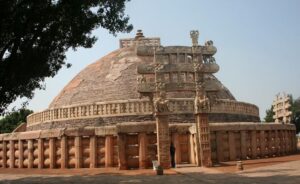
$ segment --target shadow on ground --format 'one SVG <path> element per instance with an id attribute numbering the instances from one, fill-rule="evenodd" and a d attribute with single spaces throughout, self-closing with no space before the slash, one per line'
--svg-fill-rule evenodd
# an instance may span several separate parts
<path id="1" fill-rule="evenodd" d="M 154 171 L 150 169 L 121 171 L 115 168 L 79 169 L 55 169 L 51 170 L 43 169 L 39 170 L 35 169 L 0 169 L 0 184 L 4 183 L 7 184 L 58 184 L 66 184 L 70 183 L 75 184 L 100 184 L 130 183 L 153 184 L 176 184 L 178 183 L 197 184 L 201 183 L 206 184 L 286 184 L 300 184 L 300 160 L 299 155 L 285 157 L 245 161 L 246 170 L 242 172 L 236 172 L 235 162 L 232 162 L 232 167 L 224 166 L 209 168 L 194 167 L 186 165 L 178 168 L 165 171 L 166 175 L 160 176 L 155 175 Z M 249 167 L 255 165 L 260 167 Z"/>
<path id="2" fill-rule="evenodd" d="M 83 176 L 21 176 L 17 176 L 21 178 L 14 178 L 8 179 L 2 178 L 0 183 L 15 184 L 38 184 L 42 183 L 53 184 L 61 183 L 65 184 L 69 183 L 76 184 L 81 184 L 86 183 L 90 184 L 103 183 L 107 184 L 120 183 L 141 183 L 145 184 L 149 183 L 154 184 L 164 184 L 168 183 L 173 184 L 181 183 L 196 184 L 202 183 L 235 184 L 246 184 L 250 183 L 265 184 L 283 184 L 300 184 L 300 175 L 294 176 L 289 176 L 281 174 L 279 175 L 280 171 L 276 170 L 276 174 L 269 176 L 251 177 L 239 174 L 231 174 L 227 173 L 223 174 L 219 173 L 218 174 L 196 173 L 188 173 L 172 175 L 162 175 L 164 176 L 151 175 L 146 176 L 140 175 L 134 176 L 112 175 L 105 175 Z M 266 172 L 274 172 L 270 170 Z M 247 175 L 247 172 L 243 173 Z"/>

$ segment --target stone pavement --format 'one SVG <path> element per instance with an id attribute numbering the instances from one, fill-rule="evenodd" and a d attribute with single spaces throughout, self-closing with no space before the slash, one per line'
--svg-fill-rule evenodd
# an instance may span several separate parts
<path id="1" fill-rule="evenodd" d="M 15 184 L 37 184 L 41 183 L 54 184 L 59 183 L 68 184 L 66 183 L 79 184 L 85 183 L 94 184 L 103 183 L 107 184 L 120 183 L 140 183 L 145 184 L 149 183 L 154 184 L 162 184 L 169 183 L 174 184 L 181 183 L 196 184 L 200 183 L 237 184 L 261 184 L 259 183 L 268 184 L 300 184 L 300 160 L 262 167 L 249 169 L 245 171 L 236 173 L 227 173 L 214 169 L 201 168 L 193 167 L 177 168 L 173 170 L 169 170 L 165 176 L 156 176 L 152 170 L 137 171 L 129 171 L 125 174 L 114 171 L 110 174 L 92 173 L 95 171 L 87 169 L 83 173 L 74 169 L 74 175 L 70 174 L 66 175 L 50 173 L 49 175 L 43 174 L 29 175 L 28 173 L 22 174 L 9 174 L 1 172 L 0 177 L 0 183 Z M 61 170 L 55 170 L 58 172 Z M 78 173 L 82 173 L 79 176 Z"/>

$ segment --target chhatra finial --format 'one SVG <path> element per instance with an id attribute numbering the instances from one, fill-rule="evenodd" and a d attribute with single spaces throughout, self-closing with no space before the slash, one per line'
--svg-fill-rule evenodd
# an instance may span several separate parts
<path id="1" fill-rule="evenodd" d="M 144 36 L 142 30 L 139 29 L 139 31 L 138 29 L 135 37 L 135 39 L 143 38 Z"/>
<path id="2" fill-rule="evenodd" d="M 191 30 L 190 32 L 190 36 L 192 40 L 192 45 L 194 46 L 198 46 L 198 42 L 199 32 L 198 30 Z"/>

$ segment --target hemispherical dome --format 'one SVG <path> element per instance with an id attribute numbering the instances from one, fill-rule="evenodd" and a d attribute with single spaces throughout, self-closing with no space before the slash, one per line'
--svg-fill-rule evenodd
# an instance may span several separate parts
<path id="1" fill-rule="evenodd" d="M 143 63 L 153 63 L 153 56 L 138 56 L 134 47 L 127 47 L 125 48 L 121 48 L 109 54 L 83 69 L 78 75 L 73 78 L 52 102 L 48 108 L 55 108 L 73 105 L 86 104 L 90 104 L 98 102 L 105 102 L 119 100 L 139 99 L 139 94 L 137 90 L 137 65 Z M 212 79 L 221 85 L 223 89 L 217 93 L 218 99 L 226 99 L 235 100 L 232 94 L 219 82 L 215 76 L 209 75 L 207 79 Z M 187 93 L 185 94 L 172 94 L 172 97 L 192 97 L 192 93 Z"/>
<path id="2" fill-rule="evenodd" d="M 179 68 L 175 70 L 165 70 L 169 72 L 159 76 L 159 80 L 165 81 L 169 84 L 175 85 L 175 90 L 168 91 L 167 96 L 169 100 L 168 106 L 172 113 L 169 117 L 170 123 L 191 123 L 195 121 L 194 116 L 194 104 L 195 94 L 194 90 L 180 90 L 181 84 L 194 84 L 196 76 L 190 62 L 190 55 L 191 47 L 181 46 L 172 46 L 162 47 L 160 44 L 160 38 L 147 38 L 139 34 L 134 38 L 120 40 L 120 49 L 114 51 L 88 66 L 72 79 L 54 99 L 47 110 L 32 114 L 27 117 L 27 130 L 40 130 L 72 127 L 101 126 L 112 125 L 127 122 L 148 122 L 154 121 L 153 112 L 153 102 L 151 96 L 154 88 L 157 75 L 154 75 L 155 66 L 160 66 L 153 62 L 166 62 L 171 65 L 175 63 Z M 213 99 L 217 99 L 211 109 L 209 116 L 210 123 L 215 122 L 254 122 L 259 121 L 259 110 L 255 105 L 236 101 L 230 91 L 213 75 L 208 72 L 204 74 L 204 83 L 210 93 L 207 94 Z M 214 64 L 214 58 L 211 56 L 215 53 L 216 48 L 210 44 L 195 48 L 203 54 L 206 64 Z M 166 54 L 158 60 L 153 57 L 159 57 L 160 51 Z M 211 72 L 218 72 L 218 67 L 213 69 Z"/>
<path id="3" fill-rule="evenodd" d="M 99 60 L 88 66 L 70 81 L 60 93 L 52 102 L 49 107 L 52 108 L 70 105 L 82 104 L 107 101 L 118 100 L 123 100 L 135 98 L 139 98 L 136 89 L 136 65 L 139 63 L 148 59 L 147 57 L 140 57 L 136 55 L 133 48 L 123 48 L 115 51 L 107 55 Z"/>

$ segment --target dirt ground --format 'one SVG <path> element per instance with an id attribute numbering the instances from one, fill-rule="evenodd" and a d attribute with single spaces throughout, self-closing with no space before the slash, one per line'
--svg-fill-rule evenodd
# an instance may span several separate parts
<path id="1" fill-rule="evenodd" d="M 275 157 L 259 159 L 251 160 L 244 160 L 242 161 L 243 163 L 244 170 L 252 169 L 255 168 L 268 166 L 278 164 L 287 162 L 300 160 L 300 154 L 295 154 L 297 155 L 292 155 L 279 157 Z M 219 165 L 215 165 L 214 168 L 215 169 L 219 171 L 227 173 L 231 173 L 236 172 L 236 161 L 232 161 L 230 162 L 224 162 Z"/>
<path id="2" fill-rule="evenodd" d="M 165 176 L 157 176 L 155 172 L 151 169 L 131 170 L 119 170 L 115 168 L 80 169 L 0 169 L 0 183 L 15 184 L 56 183 L 72 183 L 76 184 L 83 183 L 87 183 L 91 184 L 98 183 L 149 183 L 153 184 L 168 183 L 187 183 L 191 184 L 196 183 L 223 183 L 227 184 L 238 183 L 281 183 L 300 184 L 300 154 L 296 155 L 286 156 L 274 158 L 268 158 L 252 160 L 247 160 L 243 161 L 244 171 L 236 171 L 236 162 L 230 162 L 222 163 L 213 167 L 209 168 L 194 167 L 190 165 L 180 166 L 178 168 L 165 170 Z"/>

